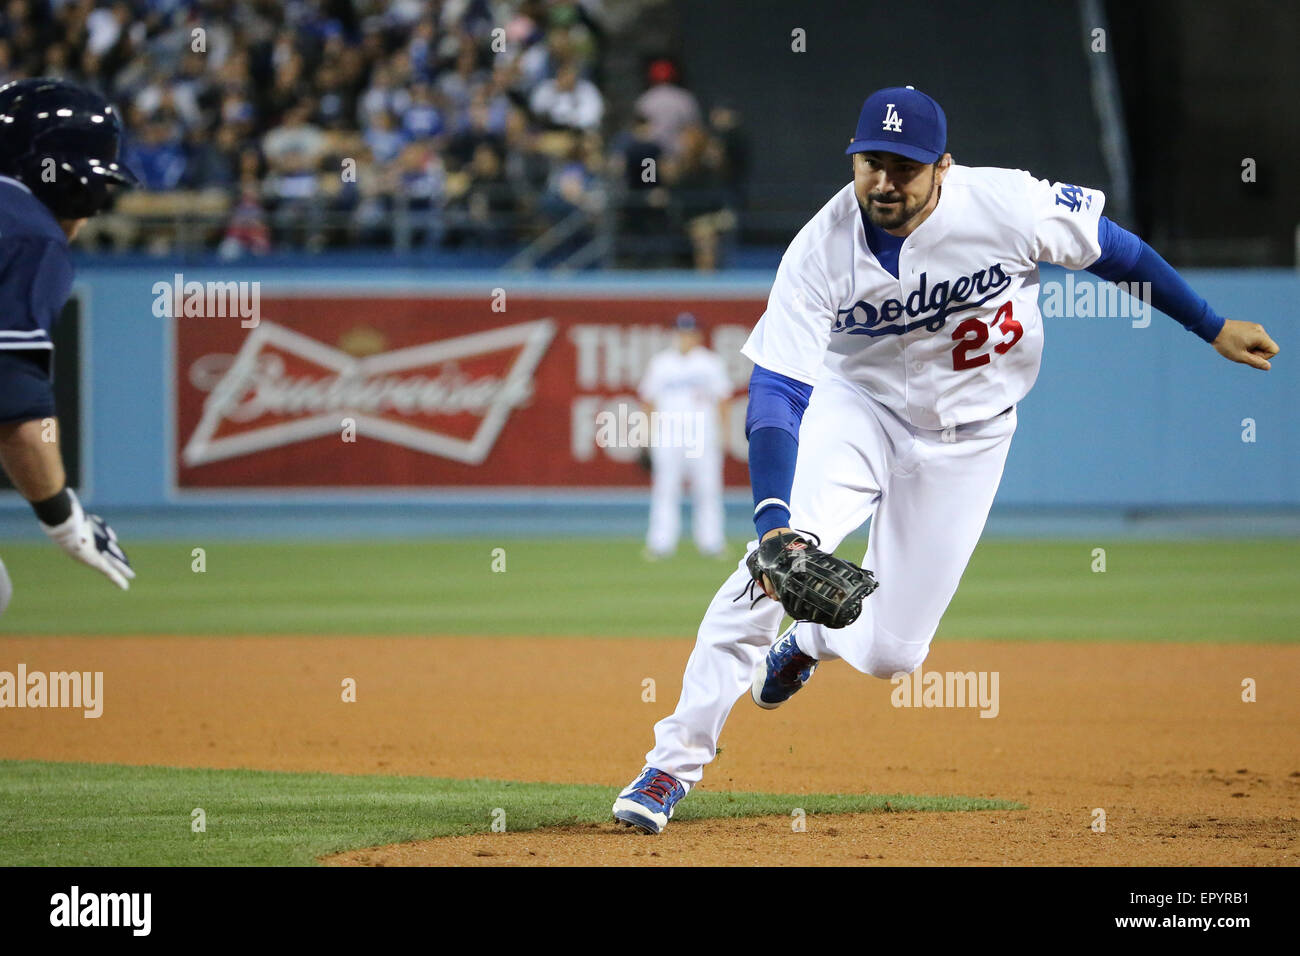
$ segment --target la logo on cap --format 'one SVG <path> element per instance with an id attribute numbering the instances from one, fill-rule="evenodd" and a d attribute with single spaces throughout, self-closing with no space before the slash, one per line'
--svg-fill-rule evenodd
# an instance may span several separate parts
<path id="1" fill-rule="evenodd" d="M 882 130 L 887 131 L 902 132 L 902 121 L 894 104 L 890 102 L 887 106 L 887 110 L 885 118 L 882 124 Z"/>

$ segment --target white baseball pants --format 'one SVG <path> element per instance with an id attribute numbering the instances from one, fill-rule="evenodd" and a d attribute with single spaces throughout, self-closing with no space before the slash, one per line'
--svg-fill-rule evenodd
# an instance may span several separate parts
<path id="1" fill-rule="evenodd" d="M 797 643 L 804 652 L 822 661 L 842 658 L 863 673 L 884 678 L 913 671 L 921 664 L 979 538 L 998 487 L 1016 423 L 1015 408 L 988 420 L 939 431 L 915 428 L 844 380 L 825 373 L 814 389 L 800 428 L 800 444 L 790 502 L 793 528 L 818 535 L 823 549 L 831 551 L 870 517 L 872 522 L 864 564 L 881 583 L 854 624 L 838 630 L 806 623 L 797 626 Z M 749 690 L 753 670 L 775 641 L 784 614 L 780 604 L 765 598 L 754 605 L 743 596 L 751 579 L 743 559 L 715 596 L 704 617 L 687 663 L 676 711 L 655 725 L 656 745 L 647 755 L 647 765 L 666 771 L 688 786 L 700 781 L 704 766 L 714 758 L 721 729 L 735 701 Z"/>
<path id="2" fill-rule="evenodd" d="M 696 547 L 704 554 L 717 554 L 725 549 L 723 501 L 723 460 L 716 434 L 711 431 L 702 436 L 701 442 L 693 448 L 667 445 L 651 447 L 652 489 L 646 548 L 657 556 L 671 554 L 677 546 L 681 528 L 681 502 L 683 481 L 690 485 L 692 497 L 692 532 Z"/>

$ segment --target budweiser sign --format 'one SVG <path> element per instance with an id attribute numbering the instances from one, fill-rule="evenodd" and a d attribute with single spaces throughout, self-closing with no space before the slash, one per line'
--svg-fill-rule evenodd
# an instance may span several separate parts
<path id="1" fill-rule="evenodd" d="M 261 319 L 255 328 L 243 328 L 237 318 L 174 317 L 173 475 L 178 491 L 402 489 L 513 489 L 645 488 L 649 480 L 637 463 L 637 449 L 607 440 L 600 423 L 638 409 L 637 388 L 653 355 L 673 344 L 672 320 L 686 307 L 695 313 L 711 347 L 726 360 L 736 391 L 728 416 L 726 481 L 734 487 L 746 487 L 745 387 L 751 367 L 739 350 L 763 305 L 761 299 L 674 300 L 615 295 L 513 295 L 508 315 L 493 311 L 491 295 L 379 294 L 339 286 L 301 294 L 261 295 Z"/>
<path id="2" fill-rule="evenodd" d="M 476 464 L 486 459 L 513 409 L 527 402 L 532 393 L 532 375 L 555 333 L 553 321 L 542 319 L 512 326 L 359 357 L 276 323 L 261 321 L 223 371 L 209 362 L 192 367 L 192 383 L 209 391 L 199 423 L 181 453 L 185 465 L 198 465 L 335 434 L 352 425 L 358 434 L 463 463 Z M 511 350 L 517 354 L 500 374 L 473 374 L 460 365 L 466 360 Z M 474 416 L 478 421 L 470 434 L 442 433 L 419 418 Z M 350 338 L 356 350 L 371 347 L 375 339 L 361 330 Z"/>

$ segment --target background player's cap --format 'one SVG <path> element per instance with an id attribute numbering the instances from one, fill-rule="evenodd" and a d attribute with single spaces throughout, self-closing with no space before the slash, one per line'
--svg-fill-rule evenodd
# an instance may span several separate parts
<path id="1" fill-rule="evenodd" d="M 846 150 L 846 154 L 869 151 L 893 152 L 923 163 L 935 163 L 945 150 L 947 134 L 945 112 L 933 98 L 911 87 L 891 87 L 874 92 L 866 100 L 861 111 L 854 138 Z"/>
<path id="2" fill-rule="evenodd" d="M 676 330 L 684 332 L 689 331 L 696 331 L 698 328 L 697 320 L 693 314 L 689 312 L 682 312 L 676 317 L 675 324 Z"/>

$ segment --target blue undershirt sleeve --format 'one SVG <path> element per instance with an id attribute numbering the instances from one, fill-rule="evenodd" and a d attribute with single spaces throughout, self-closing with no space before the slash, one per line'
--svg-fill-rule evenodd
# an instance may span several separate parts
<path id="1" fill-rule="evenodd" d="M 756 365 L 751 375 L 745 433 L 749 441 L 749 466 L 755 511 L 754 518 L 759 538 L 772 529 L 788 525 L 790 519 L 788 502 L 797 458 L 799 426 L 812 390 L 811 386 Z"/>
<path id="2" fill-rule="evenodd" d="M 1149 303 L 1209 343 L 1213 342 L 1222 328 L 1225 320 L 1147 243 L 1103 216 L 1099 221 L 1098 238 L 1102 255 L 1086 270 L 1105 280 L 1130 284 L 1141 283 L 1150 289 Z"/>

